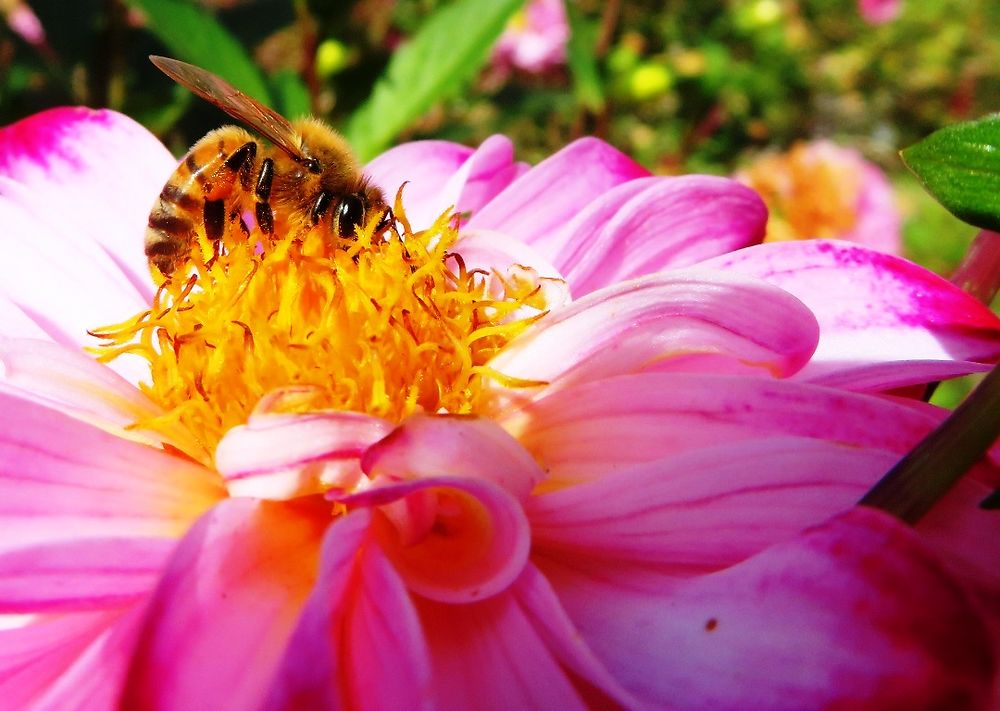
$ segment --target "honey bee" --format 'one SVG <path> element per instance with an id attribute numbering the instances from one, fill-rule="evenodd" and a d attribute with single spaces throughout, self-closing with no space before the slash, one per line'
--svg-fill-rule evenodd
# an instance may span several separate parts
<path id="1" fill-rule="evenodd" d="M 208 71 L 174 59 L 152 56 L 151 61 L 169 77 L 269 140 L 272 145 L 265 144 L 241 127 L 228 125 L 210 132 L 191 148 L 163 188 L 150 213 L 145 234 L 145 253 L 150 263 L 168 278 L 188 258 L 200 226 L 209 240 L 218 243 L 228 224 L 239 224 L 246 235 L 250 234 L 242 214 L 251 211 L 261 232 L 268 236 L 316 228 L 341 237 L 350 237 L 373 216 L 382 213 L 384 223 L 390 216 L 382 191 L 364 177 L 344 138 L 316 118 L 305 118 L 291 122 Z"/>

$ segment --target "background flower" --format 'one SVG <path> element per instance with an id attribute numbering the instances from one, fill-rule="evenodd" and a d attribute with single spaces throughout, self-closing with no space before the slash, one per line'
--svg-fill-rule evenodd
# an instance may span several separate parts
<path id="1" fill-rule="evenodd" d="M 850 241 L 893 254 L 902 253 L 900 214 L 890 185 L 880 169 L 864 159 L 855 151 L 839 147 L 828 141 L 816 141 L 809 143 L 798 143 L 785 153 L 763 155 L 737 177 L 761 194 L 771 213 L 766 241 L 823 238 L 836 238 Z"/>
<path id="2" fill-rule="evenodd" d="M 186 709 L 196 702 L 238 708 L 351 705 L 412 706 L 432 699 L 444 706 L 600 704 L 747 707 L 747 696 L 773 708 L 833 704 L 985 704 L 996 680 L 995 643 L 982 629 L 996 608 L 995 519 L 974 507 L 998 473 L 988 465 L 963 481 L 915 534 L 881 513 L 849 509 L 874 480 L 945 416 L 942 410 L 880 392 L 988 367 L 1000 350 L 1000 323 L 987 309 L 946 282 L 902 260 L 838 242 L 759 245 L 766 213 L 754 193 L 725 178 L 656 178 L 602 141 L 580 140 L 530 170 L 514 161 L 510 142 L 498 136 L 475 150 L 446 143 L 406 144 L 373 162 L 370 175 L 386 187 L 410 180 L 406 214 L 419 230 L 451 203 L 465 217 L 456 249 L 470 266 L 531 269 L 540 279 L 564 277 L 568 290 L 551 292 L 551 313 L 510 341 L 488 365 L 503 374 L 472 417 L 421 415 L 386 423 L 363 413 L 257 411 L 222 437 L 212 470 L 195 462 L 199 433 L 129 428 L 161 406 L 79 351 L 89 328 L 147 306 L 140 241 L 148 204 L 169 173 L 169 159 L 153 138 L 116 113 L 65 110 L 37 116 L 0 134 L 5 159 L 0 200 L 10 258 L 3 271 L 2 484 L 4 529 L 23 532 L 0 559 L 0 611 L 40 616 L 0 633 L 0 690 L 18 703 L 106 707 L 124 690 L 126 705 Z M 109 211 L 90 209 L 66 235 L 40 206 L 73 198 L 94 207 L 113 186 L 126 196 Z M 332 470 L 343 477 L 324 496 L 297 496 L 302 481 L 328 481 Z M 107 169 L 108 148 L 150 158 Z M 137 382 L 136 362 L 120 371 Z M 789 665 L 802 672 L 789 687 Z"/>
<path id="3" fill-rule="evenodd" d="M 530 73 L 541 73 L 559 66 L 565 62 L 569 30 L 565 6 L 562 0 L 531 0 L 508 24 L 507 28 L 494 47 L 492 59 L 494 66 L 508 69 L 512 67 Z"/>
<path id="4" fill-rule="evenodd" d="M 858 0 L 858 9 L 862 17 L 868 22 L 875 25 L 892 21 L 897 17 L 901 9 L 902 4 L 901 0 Z"/>

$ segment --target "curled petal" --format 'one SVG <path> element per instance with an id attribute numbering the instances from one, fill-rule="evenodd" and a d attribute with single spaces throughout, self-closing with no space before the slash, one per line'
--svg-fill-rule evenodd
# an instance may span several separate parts
<path id="1" fill-rule="evenodd" d="M 76 419 L 7 393 L 0 392 L 0 529 L 0 552 L 47 542 L 114 537 L 178 537 L 196 517 L 221 498 L 223 491 L 213 473 L 193 462 L 141 444 L 116 437 Z"/>
<path id="2" fill-rule="evenodd" d="M 584 138 L 576 141 L 540 163 L 512 183 L 470 219 L 469 228 L 494 230 L 510 235 L 537 248 L 545 258 L 553 259 L 552 251 L 536 246 L 576 215 L 584 207 L 613 187 L 630 180 L 648 176 L 649 172 L 609 145 L 595 138 Z"/>
<path id="3" fill-rule="evenodd" d="M 795 372 L 808 361 L 819 335 L 814 317 L 796 298 L 761 281 L 712 272 L 677 272 L 640 278 L 595 292 L 552 314 L 514 340 L 488 365 L 499 373 L 521 380 L 565 384 L 644 370 L 689 370 L 698 367 L 698 357 L 711 359 L 713 369 L 726 370 L 761 369 L 781 378 Z"/>
<path id="4" fill-rule="evenodd" d="M 217 446 L 215 457 L 216 467 L 225 480 L 230 495 L 282 500 L 323 491 L 331 488 L 352 489 L 362 476 L 358 462 L 365 449 L 389 432 L 391 426 L 383 420 L 358 413 L 344 412 L 317 412 L 303 415 L 281 414 L 254 414 L 247 423 L 229 430 Z"/>
<path id="5" fill-rule="evenodd" d="M 502 488 L 519 500 L 525 500 L 534 486 L 545 476 L 538 465 L 514 438 L 490 420 L 460 416 L 415 416 L 410 418 L 383 440 L 370 448 L 363 457 L 362 468 L 373 480 L 380 478 L 391 481 L 449 476 L 488 481 Z"/>
<path id="6" fill-rule="evenodd" d="M 355 511 L 330 526 L 322 546 L 319 577 L 305 605 L 269 691 L 266 711 L 309 709 L 419 709 L 428 697 L 430 671 L 427 651 L 416 613 L 405 587 L 377 545 L 370 540 L 371 515 L 365 511 Z"/>
<path id="7" fill-rule="evenodd" d="M 964 591 L 950 578 L 913 532 L 879 511 L 856 509 L 719 573 L 698 577 L 672 590 L 647 569 L 629 569 L 614 561 L 589 565 L 583 558 L 557 560 L 544 567 L 571 618 L 595 652 L 630 691 L 654 706 L 684 709 L 775 709 L 827 708 L 878 709 L 987 708 L 994 676 L 992 651 L 980 617 L 971 606 Z"/>
<path id="8" fill-rule="evenodd" d="M 850 388 L 852 375 L 857 371 L 860 384 L 872 387 L 872 365 L 891 364 L 894 371 L 885 372 L 888 388 L 925 382 L 928 361 L 937 361 L 969 366 L 965 372 L 976 372 L 982 363 L 991 363 L 1000 358 L 1000 319 L 972 297 L 923 268 L 899 258 L 843 242 L 812 240 L 759 245 L 708 261 L 704 265 L 754 275 L 789 291 L 808 305 L 820 323 L 820 340 L 811 362 L 795 377 Z"/>
<path id="9" fill-rule="evenodd" d="M 315 502 L 294 503 L 263 502 L 247 499 L 227 499 L 207 513 L 178 545 L 148 606 L 127 681 L 123 707 L 144 709 L 255 708 L 263 697 L 283 655 L 299 613 L 316 578 L 320 543 L 330 512 Z"/>
<path id="10" fill-rule="evenodd" d="M 566 245 L 556 253 L 555 264 L 563 274 L 577 297 L 617 282 L 671 268 L 684 267 L 758 242 L 763 239 L 768 211 L 756 193 L 733 180 L 709 176 L 686 176 L 632 181 L 609 192 L 587 207 L 551 240 Z M 637 183 L 646 187 L 635 195 L 624 189 Z"/>
<path id="11" fill-rule="evenodd" d="M 349 507 L 377 506 L 381 515 L 374 520 L 375 536 L 384 553 L 410 590 L 430 599 L 448 603 L 465 603 L 490 597 L 503 591 L 517 578 L 526 563 L 530 546 L 530 531 L 521 504 L 503 489 L 490 481 L 442 476 L 396 484 L 375 482 L 375 488 L 359 494 L 331 498 Z"/>

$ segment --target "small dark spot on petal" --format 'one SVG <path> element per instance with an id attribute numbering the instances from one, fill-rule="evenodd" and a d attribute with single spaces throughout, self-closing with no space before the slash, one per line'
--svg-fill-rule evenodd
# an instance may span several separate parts
<path id="1" fill-rule="evenodd" d="M 714 631 L 718 626 L 718 620 L 715 618 L 711 618 L 706 621 L 705 626 L 705 630 L 709 632 Z"/>

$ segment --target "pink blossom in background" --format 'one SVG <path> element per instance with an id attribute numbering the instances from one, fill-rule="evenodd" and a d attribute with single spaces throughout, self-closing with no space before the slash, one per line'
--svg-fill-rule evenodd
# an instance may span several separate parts
<path id="1" fill-rule="evenodd" d="M 869 23 L 875 25 L 886 23 L 896 19 L 901 9 L 902 0 L 858 0 L 858 10 L 864 20 Z"/>
<path id="2" fill-rule="evenodd" d="M 576 708 L 598 706 L 734 709 L 987 707 L 997 688 L 1000 522 L 976 505 L 1000 479 L 1000 469 L 986 462 L 964 479 L 915 530 L 853 503 L 947 413 L 883 392 L 986 368 L 1000 356 L 1000 321 L 983 306 L 940 278 L 904 260 L 843 241 L 761 243 L 767 212 L 755 193 L 728 179 L 700 176 L 658 178 L 600 140 L 579 140 L 533 168 L 514 161 L 512 143 L 498 135 L 476 149 L 435 141 L 405 144 L 374 160 L 367 170 L 391 195 L 404 180 L 406 215 L 416 230 L 427 228 L 449 205 L 465 216 L 457 249 L 467 266 L 540 276 L 549 309 L 488 363 L 498 373 L 472 414 L 416 413 L 398 422 L 336 409 L 281 414 L 257 409 L 203 457 L 199 431 L 133 429 L 162 408 L 135 385 L 150 378 L 141 358 L 99 364 L 81 351 L 89 329 L 146 309 L 153 294 L 141 249 L 146 212 L 176 163 L 149 133 L 118 113 L 60 108 L 0 131 L 0 333 L 0 621 L 0 694 L 8 708 L 276 709 L 281 708 Z M 75 220 L 52 214 L 55 203 Z"/>
<path id="3" fill-rule="evenodd" d="M 798 143 L 785 153 L 765 153 L 736 177 L 760 193 L 771 213 L 766 241 L 824 238 L 843 239 L 892 254 L 901 252 L 901 220 L 891 186 L 881 169 L 861 157 L 856 151 L 840 147 L 827 140 Z"/>
<path id="4" fill-rule="evenodd" d="M 530 0 L 522 11 L 515 15 L 493 49 L 493 65 L 504 68 L 512 67 L 533 74 L 540 73 L 565 64 L 566 47 L 569 37 L 569 29 L 564 0 Z"/>
<path id="5" fill-rule="evenodd" d="M 44 30 L 40 21 L 29 5 L 21 0 L 0 0 L 0 10 L 4 13 L 8 26 L 28 43 L 34 45 L 41 45 L 45 43 L 46 39 Z"/>

